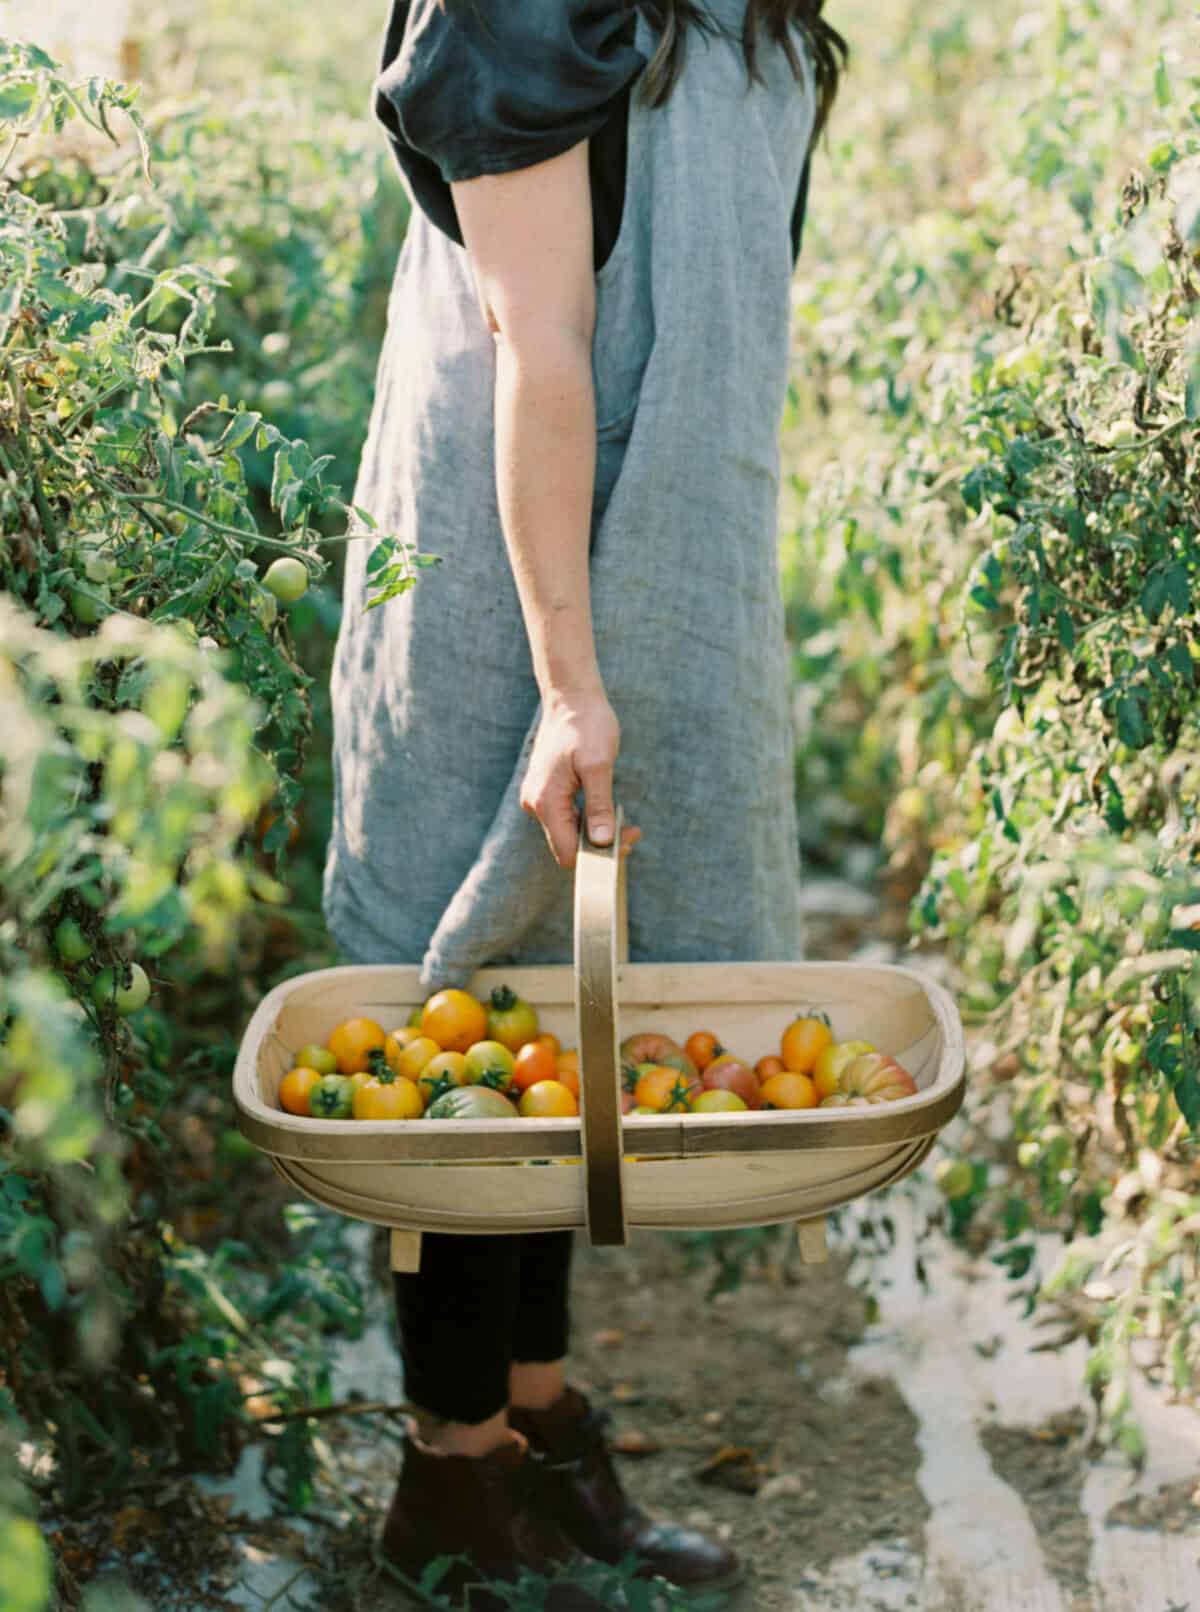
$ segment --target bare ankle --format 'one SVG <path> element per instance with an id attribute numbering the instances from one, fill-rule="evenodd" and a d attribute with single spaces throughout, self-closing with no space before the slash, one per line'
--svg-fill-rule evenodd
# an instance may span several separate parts
<path id="1" fill-rule="evenodd" d="M 438 1454 L 480 1458 L 488 1455 L 519 1437 L 508 1425 L 506 1411 L 501 1411 L 484 1422 L 472 1424 L 449 1421 L 420 1408 L 414 1408 L 414 1417 L 419 1441 Z"/>

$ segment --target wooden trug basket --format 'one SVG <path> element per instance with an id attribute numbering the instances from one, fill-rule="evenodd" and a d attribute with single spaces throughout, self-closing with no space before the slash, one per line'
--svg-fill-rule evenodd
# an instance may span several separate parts
<path id="1" fill-rule="evenodd" d="M 581 1118 L 453 1121 L 318 1121 L 289 1114 L 278 1107 L 278 1085 L 304 1043 L 323 1042 L 339 1020 L 363 1014 L 394 1028 L 422 998 L 417 966 L 346 966 L 315 971 L 288 980 L 264 997 L 245 1031 L 233 1075 L 239 1127 L 298 1192 L 351 1217 L 391 1228 L 394 1268 L 417 1269 L 421 1231 L 495 1233 L 587 1227 L 593 1245 L 624 1245 L 630 1227 L 716 1229 L 799 1221 L 804 1258 L 822 1258 L 824 1212 L 906 1176 L 920 1164 L 963 1100 L 965 1055 L 961 1022 L 950 994 L 921 973 L 903 966 L 828 962 L 632 964 L 626 960 L 624 857 L 583 841 L 575 884 L 575 965 L 482 969 L 469 984 L 479 998 L 504 983 L 537 1006 L 542 1027 L 580 1050 Z M 917 1095 L 872 1107 L 703 1115 L 621 1116 L 619 1040 L 633 1031 L 662 1031 L 679 1041 L 705 1027 L 751 1061 L 774 1048 L 790 1019 L 810 1005 L 827 1011 L 836 1039 L 864 1038 L 897 1057 L 918 1083 Z"/>

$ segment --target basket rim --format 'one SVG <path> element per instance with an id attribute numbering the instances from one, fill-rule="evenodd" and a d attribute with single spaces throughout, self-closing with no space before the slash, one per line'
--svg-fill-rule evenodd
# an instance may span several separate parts
<path id="1" fill-rule="evenodd" d="M 625 999 L 633 988 L 633 1006 L 661 1002 L 662 992 L 652 992 L 639 1005 L 635 986 L 649 973 L 696 980 L 720 974 L 747 982 L 742 970 L 768 977 L 777 971 L 888 976 L 911 982 L 927 999 L 943 1038 L 934 1079 L 916 1094 L 870 1109 L 820 1109 L 708 1115 L 624 1116 L 621 1127 L 631 1130 L 630 1150 L 647 1159 L 694 1159 L 703 1154 L 849 1149 L 912 1141 L 940 1130 L 958 1111 L 965 1093 L 965 1042 L 959 1013 L 951 995 L 925 972 L 904 964 L 800 959 L 752 962 L 621 963 L 616 972 Z M 315 983 L 353 976 L 381 979 L 403 975 L 407 989 L 417 976 L 416 964 L 383 964 L 339 964 L 289 977 L 265 995 L 249 1019 L 240 1043 L 233 1076 L 233 1095 L 239 1129 L 261 1150 L 282 1158 L 340 1163 L 471 1163 L 581 1157 L 581 1120 L 575 1119 L 430 1121 L 311 1120 L 268 1105 L 257 1092 L 257 1052 L 291 995 Z M 513 982 L 531 990 L 565 986 L 563 1001 L 571 1001 L 575 979 L 570 963 L 489 968 L 478 971 L 468 986 Z M 769 995 L 764 984 L 761 1000 L 778 1000 L 778 989 Z M 720 997 L 702 993 L 719 1008 Z M 759 992 L 739 999 L 752 1004 Z"/>

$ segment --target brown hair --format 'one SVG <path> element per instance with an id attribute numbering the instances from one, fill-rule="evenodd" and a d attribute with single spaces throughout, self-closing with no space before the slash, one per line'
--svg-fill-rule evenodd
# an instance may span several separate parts
<path id="1" fill-rule="evenodd" d="M 798 25 L 810 43 L 816 75 L 817 105 L 813 140 L 823 131 L 837 91 L 840 73 L 848 60 L 849 48 L 845 39 L 822 15 L 824 0 L 747 0 L 741 41 L 748 74 L 753 82 L 760 80 L 756 56 L 760 28 L 783 49 L 797 78 L 802 70 L 790 29 Z M 640 7 L 661 33 L 661 40 L 645 71 L 639 91 L 652 106 L 660 106 L 670 94 L 683 67 L 688 29 L 693 26 L 711 34 L 721 30 L 699 0 L 636 0 Z"/>

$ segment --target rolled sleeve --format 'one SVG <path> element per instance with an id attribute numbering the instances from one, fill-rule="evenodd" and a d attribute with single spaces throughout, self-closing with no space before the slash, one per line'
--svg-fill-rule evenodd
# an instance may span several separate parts
<path id="1" fill-rule="evenodd" d="M 646 63 L 634 42 L 635 8 L 612 0 L 448 0 L 446 9 L 436 0 L 413 0 L 400 38 L 391 40 L 396 52 L 376 80 L 377 109 L 390 131 L 447 183 L 523 168 L 558 155 L 601 129 L 615 100 Z"/>

